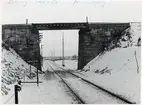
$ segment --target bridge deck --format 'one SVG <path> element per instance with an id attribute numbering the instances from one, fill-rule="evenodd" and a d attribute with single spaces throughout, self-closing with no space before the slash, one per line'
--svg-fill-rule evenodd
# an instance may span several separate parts
<path id="1" fill-rule="evenodd" d="M 104 27 L 115 27 L 113 26 L 118 27 L 122 27 L 129 26 L 129 23 L 100 23 L 102 22 L 98 23 L 100 22 L 96 23 L 91 23 L 81 22 L 78 22 L 74 23 L 40 23 L 24 24 L 6 24 L 2 25 L 3 30 L 5 28 L 12 28 L 17 27 L 15 28 L 20 28 L 24 27 L 25 28 L 34 27 L 38 29 L 39 30 L 71 30 L 78 29 L 87 28 L 89 26 L 96 28 L 101 27 L 101 28 Z"/>
<path id="2" fill-rule="evenodd" d="M 86 28 L 88 24 L 86 23 L 34 23 L 31 25 L 35 26 L 38 30 L 64 30 L 73 29 L 77 29 Z"/>

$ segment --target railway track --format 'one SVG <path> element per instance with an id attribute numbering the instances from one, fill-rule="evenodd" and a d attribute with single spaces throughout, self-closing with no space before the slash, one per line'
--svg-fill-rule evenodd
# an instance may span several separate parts
<path id="1" fill-rule="evenodd" d="M 79 104 L 86 104 L 85 101 L 80 98 L 76 93 L 75 91 L 74 93 L 74 91 L 65 81 L 54 69 L 49 63 L 47 63 L 52 70 L 62 81 L 71 92 L 72 94 L 73 92 L 74 97 L 77 99 Z"/>
<path id="2" fill-rule="evenodd" d="M 71 88 L 73 87 L 63 78 L 62 77 L 57 71 L 56 73 L 56 70 L 52 67 L 54 64 L 54 68 L 55 66 L 57 70 L 57 68 L 60 69 L 65 72 L 68 73 L 73 76 L 80 79 L 82 82 L 83 83 L 85 83 L 89 86 L 93 86 L 97 91 L 100 90 L 106 94 L 107 95 L 111 97 L 114 97 L 117 101 L 118 99 L 118 103 L 120 100 L 120 103 L 127 104 L 136 104 L 132 102 L 131 102 L 128 100 L 120 96 L 105 89 L 91 82 L 86 79 L 79 76 L 75 74 L 70 72 L 71 71 L 68 71 L 65 69 L 57 65 L 52 62 L 51 61 L 52 65 L 51 67 L 51 64 L 48 63 L 48 64 L 52 69 L 58 76 L 59 78 L 60 76 L 60 78 L 66 85 L 74 95 L 80 102 L 81 104 L 85 104 L 89 103 L 85 101 L 80 94 L 77 93 L 74 89 L 75 88 Z"/>

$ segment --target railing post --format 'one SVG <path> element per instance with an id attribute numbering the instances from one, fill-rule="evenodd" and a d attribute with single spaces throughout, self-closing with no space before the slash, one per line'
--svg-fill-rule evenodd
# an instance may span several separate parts
<path id="1" fill-rule="evenodd" d="M 22 90 L 20 89 L 22 88 L 18 85 L 16 85 L 14 86 L 15 90 L 15 104 L 18 104 L 18 91 Z"/>
<path id="2" fill-rule="evenodd" d="M 18 104 L 18 96 L 17 85 L 15 85 L 15 104 Z"/>
<path id="3" fill-rule="evenodd" d="M 31 77 L 31 63 L 30 65 L 30 79 Z"/>
<path id="4" fill-rule="evenodd" d="M 38 68 L 37 70 L 37 86 L 39 86 L 39 81 L 38 72 Z"/>

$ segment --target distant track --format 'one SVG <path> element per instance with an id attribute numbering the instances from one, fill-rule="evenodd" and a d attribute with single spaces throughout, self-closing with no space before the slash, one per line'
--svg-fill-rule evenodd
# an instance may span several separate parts
<path id="1" fill-rule="evenodd" d="M 80 99 L 82 98 L 80 97 L 75 93 L 77 92 L 73 92 L 75 91 L 67 84 L 63 78 L 59 75 L 58 74 L 54 69 L 49 63 L 47 63 L 53 71 L 62 81 L 67 87 L 71 92 L 71 94 L 72 92 L 75 97 L 76 97 L 80 104 L 86 104 L 84 100 Z"/>
<path id="2" fill-rule="evenodd" d="M 135 103 L 130 101 L 121 96 L 110 91 L 106 89 L 101 87 L 102 86 L 99 86 L 92 82 L 86 79 L 74 74 L 75 73 L 70 73 L 72 72 L 68 71 L 65 69 L 57 65 L 56 65 L 52 62 L 51 62 L 53 65 L 67 72 L 76 77 L 81 79 L 83 81 L 91 85 L 96 87 L 101 90 L 107 93 L 107 94 L 111 94 L 110 95 L 117 98 L 118 99 L 119 99 L 128 104 L 137 104 Z M 61 77 L 60 76 L 60 78 L 61 78 Z"/>

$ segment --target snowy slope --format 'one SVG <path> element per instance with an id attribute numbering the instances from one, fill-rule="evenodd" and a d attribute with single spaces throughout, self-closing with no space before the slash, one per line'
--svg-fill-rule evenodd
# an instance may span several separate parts
<path id="1" fill-rule="evenodd" d="M 85 70 L 83 72 L 86 76 L 92 80 L 97 84 L 103 87 L 120 95 L 126 98 L 127 99 L 137 103 L 140 103 L 140 73 L 139 73 L 141 69 L 140 66 L 140 51 L 141 47 L 139 42 L 137 41 L 140 41 L 140 23 L 131 23 L 131 27 L 125 30 L 122 36 L 117 42 L 115 41 L 112 42 L 109 47 L 104 53 L 99 55 L 86 65 L 83 70 Z M 115 48 L 116 45 L 120 45 L 116 47 Z"/>
<path id="2" fill-rule="evenodd" d="M 137 42 L 139 42 L 139 38 L 141 41 L 141 24 L 139 23 L 130 23 L 130 27 L 128 28 L 123 32 L 122 33 L 121 37 L 118 41 L 116 37 L 116 40 L 112 41 L 112 42 L 109 47 L 108 49 L 116 48 L 116 46 L 119 47 L 124 48 L 132 46 L 137 46 L 137 44 L 142 44 Z"/>
<path id="3" fill-rule="evenodd" d="M 1 93 L 3 98 L 3 102 L 4 101 L 13 94 L 14 90 L 13 92 L 14 84 L 18 83 L 17 82 L 17 81 L 22 80 L 31 79 L 36 76 L 35 72 L 33 72 L 37 69 L 35 67 L 31 66 L 31 70 L 32 74 L 31 78 L 29 78 L 29 71 L 30 65 L 25 62 L 13 49 L 9 48 L 7 48 L 3 47 L 2 50 L 2 55 L 1 68 L 2 72 L 1 81 L 2 85 L 1 83 Z"/>

